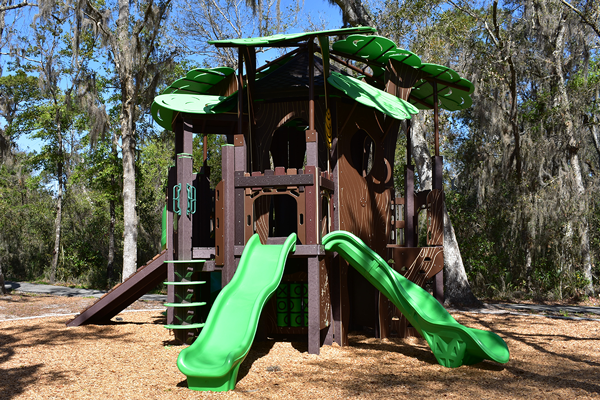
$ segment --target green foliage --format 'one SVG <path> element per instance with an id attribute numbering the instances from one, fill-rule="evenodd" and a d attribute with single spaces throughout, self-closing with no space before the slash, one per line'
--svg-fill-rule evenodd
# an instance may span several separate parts
<path id="1" fill-rule="evenodd" d="M 51 255 L 51 242 L 53 222 L 53 210 L 54 206 L 51 195 L 41 183 L 39 178 L 31 175 L 31 171 L 22 163 L 23 154 L 16 154 L 16 159 L 13 165 L 0 165 L 0 262 L 2 262 L 5 278 L 9 280 L 32 279 L 42 275 Z"/>

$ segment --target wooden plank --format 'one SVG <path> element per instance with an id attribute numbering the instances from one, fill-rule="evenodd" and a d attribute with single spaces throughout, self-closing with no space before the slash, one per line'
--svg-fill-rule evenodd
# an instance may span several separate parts
<path id="1" fill-rule="evenodd" d="M 165 279 L 167 275 L 167 265 L 165 262 L 167 252 L 165 249 L 158 257 L 154 257 L 149 263 L 139 269 L 125 281 L 119 284 L 72 320 L 66 323 L 69 327 L 91 324 L 96 324 L 106 322 L 123 310 L 149 291 L 153 289 Z"/>
<path id="2" fill-rule="evenodd" d="M 235 179 L 235 188 L 244 188 L 248 187 L 253 188 L 276 187 L 299 186 L 305 186 L 314 185 L 314 179 L 312 175 L 272 175 L 252 176 L 248 177 L 241 175 L 237 175 Z"/>
<path id="3" fill-rule="evenodd" d="M 192 250 L 192 258 L 195 259 L 211 259 L 215 258 L 215 248 L 211 247 L 193 247 Z"/>

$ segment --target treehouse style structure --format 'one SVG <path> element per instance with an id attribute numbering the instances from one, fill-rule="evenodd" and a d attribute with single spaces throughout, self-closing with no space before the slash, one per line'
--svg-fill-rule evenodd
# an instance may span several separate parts
<path id="1" fill-rule="evenodd" d="M 442 158 L 439 154 L 438 109 L 457 110 L 470 107 L 473 85 L 446 66 L 423 63 L 417 55 L 399 48 L 391 40 L 374 35 L 374 28 L 362 27 L 257 38 L 214 41 L 213 46 L 236 48 L 239 55 L 237 71 L 231 68 L 193 69 L 158 96 L 152 107 L 153 118 L 161 127 L 175 132 L 176 165 L 168 171 L 167 250 L 160 258 L 167 267 L 168 303 L 167 325 L 183 343 L 192 340 L 203 326 L 211 301 L 210 283 L 220 276 L 222 288 L 233 278 L 245 245 L 256 232 L 263 244 L 281 244 L 290 233 L 297 233 L 296 247 L 287 262 L 281 284 L 263 310 L 258 335 L 305 335 L 310 353 L 318 354 L 322 344 L 346 344 L 350 328 L 371 329 L 379 337 L 411 335 L 411 328 L 395 307 L 339 256 L 324 251 L 321 240 L 329 231 L 340 230 L 352 232 L 406 277 L 420 285 L 432 280 L 435 297 L 443 303 L 443 211 Z M 410 116 L 427 109 L 434 109 L 433 190 L 415 193 L 410 138 Z M 222 179 L 212 191 L 210 186 L 207 162 L 194 174 L 191 155 L 193 135 L 225 135 L 229 144 L 222 147 Z M 399 134 L 406 134 L 405 193 L 398 197 L 394 190 L 394 158 Z M 269 47 L 290 50 L 275 60 L 257 67 L 257 48 Z M 418 246 L 418 213 L 426 212 L 426 241 Z"/>

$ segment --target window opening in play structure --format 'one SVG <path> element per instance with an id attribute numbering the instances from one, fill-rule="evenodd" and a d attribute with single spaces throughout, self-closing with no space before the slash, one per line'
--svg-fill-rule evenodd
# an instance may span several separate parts
<path id="1" fill-rule="evenodd" d="M 306 139 L 305 132 L 307 125 L 305 121 L 301 119 L 294 119 L 287 122 L 276 130 L 273 134 L 270 150 L 270 154 L 273 167 L 280 167 L 302 169 L 306 164 Z"/>
<path id="2" fill-rule="evenodd" d="M 303 224 L 303 215 L 300 215 L 300 221 L 299 221 L 297 209 L 297 202 L 294 196 L 287 194 L 277 195 L 271 196 L 271 200 L 269 226 L 269 237 L 286 237 L 293 233 L 298 233 L 298 223 Z"/>
<path id="3" fill-rule="evenodd" d="M 366 177 L 371 171 L 373 164 L 374 150 L 374 143 L 371 137 L 363 129 L 359 129 L 352 137 L 351 142 L 351 159 L 350 161 L 352 165 L 358 172 L 361 176 Z"/>

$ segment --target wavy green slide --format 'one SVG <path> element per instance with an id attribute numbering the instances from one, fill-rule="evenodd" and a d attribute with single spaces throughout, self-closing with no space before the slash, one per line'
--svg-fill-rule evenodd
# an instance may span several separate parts
<path id="1" fill-rule="evenodd" d="M 239 368 L 249 351 L 255 336 L 260 315 L 265 304 L 275 291 L 280 283 L 288 254 L 295 250 L 296 234 L 291 234 L 282 245 L 262 245 L 256 233 L 246 245 L 236 272 L 230 282 L 221 290 L 210 311 L 204 328 L 194 343 L 180 352 L 177 362 L 179 370 L 187 376 L 188 387 L 193 390 L 206 391 L 225 391 L 234 389 Z"/>
<path id="2" fill-rule="evenodd" d="M 507 363 L 509 359 L 509 351 L 505 342 L 495 333 L 467 327 L 459 324 L 444 308 L 439 302 L 426 291 L 419 286 L 413 283 L 395 271 L 376 253 L 372 250 L 361 240 L 349 232 L 343 231 L 335 231 L 330 233 L 323 238 L 323 244 L 328 251 L 336 251 L 345 259 L 396 306 L 408 320 L 427 341 L 439 364 L 450 368 L 458 367 L 464 364 L 469 365 L 488 359 L 501 363 Z"/>

